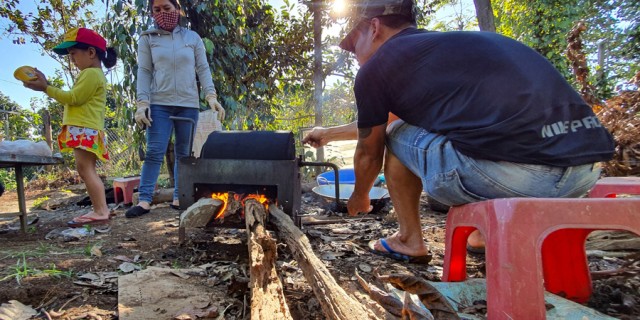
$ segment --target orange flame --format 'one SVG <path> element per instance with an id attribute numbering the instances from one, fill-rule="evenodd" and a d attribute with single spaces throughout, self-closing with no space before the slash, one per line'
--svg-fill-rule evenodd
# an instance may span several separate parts
<path id="1" fill-rule="evenodd" d="M 245 196 L 242 194 L 234 194 L 233 197 L 235 201 L 241 201 L 244 207 L 244 201 L 248 199 L 254 199 L 264 205 L 267 210 L 268 208 L 268 203 L 269 199 L 261 194 L 250 194 Z M 228 204 L 229 193 L 214 193 L 210 196 L 214 199 L 217 199 L 223 202 L 221 209 L 219 209 L 218 213 L 214 219 L 218 219 L 223 217 Z"/>
<path id="2" fill-rule="evenodd" d="M 268 205 L 267 201 L 269 200 L 268 198 L 261 194 L 250 194 L 243 198 L 243 204 L 244 206 L 244 201 L 248 199 L 254 199 L 261 203 L 262 204 L 264 204 L 266 209 L 268 209 Z"/>
<path id="3" fill-rule="evenodd" d="M 223 216 L 227 206 L 229 193 L 215 193 L 210 196 L 214 199 L 222 200 L 223 204 L 221 208 L 215 218 L 216 219 L 218 219 Z"/>

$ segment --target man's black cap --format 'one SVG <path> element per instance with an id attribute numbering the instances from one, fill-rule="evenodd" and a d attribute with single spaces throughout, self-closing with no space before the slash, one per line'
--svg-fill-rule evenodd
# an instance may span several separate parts
<path id="1" fill-rule="evenodd" d="M 394 15 L 404 16 L 415 22 L 416 10 L 415 5 L 413 0 L 353 0 L 352 7 L 353 14 L 352 18 L 354 22 L 354 26 L 343 40 L 339 44 L 340 48 L 350 52 L 355 52 L 353 40 L 353 34 L 360 22 L 364 20 L 369 20 L 376 17 Z"/>

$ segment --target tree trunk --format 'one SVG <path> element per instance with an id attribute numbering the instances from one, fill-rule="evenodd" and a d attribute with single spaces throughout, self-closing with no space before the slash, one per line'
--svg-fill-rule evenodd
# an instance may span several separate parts
<path id="1" fill-rule="evenodd" d="M 323 126 L 323 106 L 322 97 L 323 89 L 322 50 L 322 12 L 323 14 L 322 6 L 324 5 L 324 1 L 314 0 L 312 4 L 313 9 L 314 45 L 314 68 L 313 72 L 314 86 L 315 121 L 315 126 Z M 316 161 L 323 162 L 324 160 L 324 147 L 316 148 Z M 320 172 L 319 167 L 315 169 L 318 174 Z"/>
<path id="2" fill-rule="evenodd" d="M 251 300 L 251 319 L 259 320 L 262 319 L 292 319 L 291 315 L 284 296 L 282 285 L 275 268 L 275 264 L 277 259 L 277 250 L 276 241 L 269 235 L 264 226 L 267 214 L 264 205 L 255 200 L 247 199 L 244 208 L 248 244 L 250 276 Z"/>
<path id="3" fill-rule="evenodd" d="M 45 109 L 43 112 L 42 120 L 43 122 L 43 132 L 44 138 L 46 142 L 49 147 L 49 149 L 53 150 L 52 147 L 52 138 L 51 119 L 49 110 Z"/>
<path id="4" fill-rule="evenodd" d="M 495 22 L 490 0 L 474 0 L 474 4 L 476 9 L 476 14 L 480 30 L 485 31 L 496 32 Z"/>
<path id="5" fill-rule="evenodd" d="M 50 150 L 53 150 L 52 130 L 51 127 L 51 118 L 49 110 L 45 109 L 44 108 L 42 116 L 43 126 L 43 135 L 46 142 Z M 50 172 L 53 170 L 53 166 L 45 166 L 45 171 Z"/>
<path id="6" fill-rule="evenodd" d="M 308 239 L 293 223 L 289 216 L 275 206 L 270 206 L 269 210 L 272 222 L 277 226 L 280 237 L 284 239 L 303 272 L 308 283 L 312 288 L 316 297 L 320 304 L 325 316 L 329 319 L 378 319 L 377 317 L 345 292 L 335 281 L 324 264 L 315 255 Z"/>

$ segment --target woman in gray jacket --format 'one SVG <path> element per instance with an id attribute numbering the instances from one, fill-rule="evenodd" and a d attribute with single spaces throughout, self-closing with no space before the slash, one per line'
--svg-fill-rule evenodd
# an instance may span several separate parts
<path id="1" fill-rule="evenodd" d="M 149 212 L 155 186 L 172 131 L 175 127 L 175 160 L 174 175 L 175 185 L 172 208 L 179 209 L 178 194 L 179 173 L 177 165 L 180 159 L 189 155 L 189 139 L 193 129 L 190 123 L 170 120 L 170 116 L 190 118 L 197 122 L 199 111 L 199 98 L 196 75 L 200 82 L 209 106 L 218 113 L 221 121 L 224 117 L 225 111 L 217 100 L 217 96 L 213 82 L 203 42 L 198 34 L 179 25 L 181 10 L 178 0 L 150 0 L 150 6 L 156 27 L 142 33 L 138 43 L 137 108 L 135 119 L 138 125 L 146 128 L 147 147 L 145 160 L 143 164 L 139 189 L 139 204 L 126 211 L 126 218 L 138 217 Z"/>

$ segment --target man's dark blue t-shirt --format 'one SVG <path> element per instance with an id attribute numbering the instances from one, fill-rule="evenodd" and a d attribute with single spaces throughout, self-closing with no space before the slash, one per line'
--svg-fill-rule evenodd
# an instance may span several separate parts
<path id="1" fill-rule="evenodd" d="M 614 146 L 612 137 L 600 123 L 590 107 L 545 58 L 530 48 L 514 40 L 494 33 L 482 32 L 429 32 L 409 27 L 390 39 L 359 69 L 354 86 L 358 110 L 358 128 L 369 127 L 385 124 L 389 111 L 410 124 L 447 137 L 457 150 L 471 157 L 490 160 L 559 166 L 571 166 L 607 160 L 611 158 Z"/>

